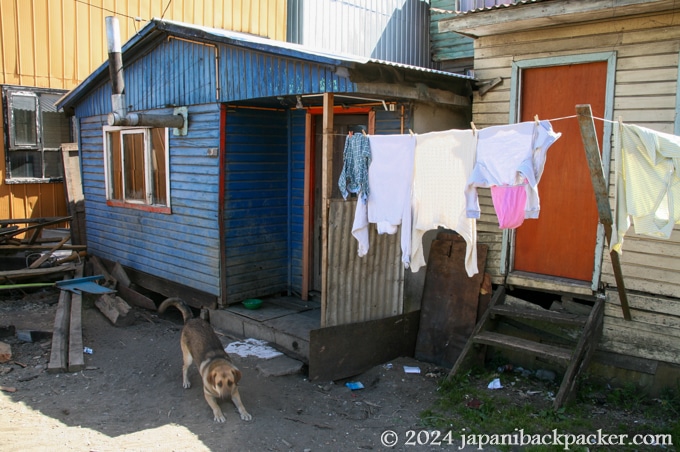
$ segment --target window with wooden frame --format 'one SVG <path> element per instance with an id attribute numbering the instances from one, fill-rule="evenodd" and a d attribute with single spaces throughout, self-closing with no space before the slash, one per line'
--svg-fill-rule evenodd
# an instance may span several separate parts
<path id="1" fill-rule="evenodd" d="M 127 127 L 104 127 L 104 154 L 107 204 L 112 205 L 170 213 L 169 188 L 169 171 L 168 128 Z"/>
<path id="2" fill-rule="evenodd" d="M 63 166 L 60 149 L 62 143 L 72 142 L 72 131 L 71 122 L 65 113 L 57 111 L 55 103 L 66 91 L 6 85 L 2 87 L 2 100 L 5 113 L 6 174 L 6 183 L 15 183 L 57 182 L 63 180 Z"/>

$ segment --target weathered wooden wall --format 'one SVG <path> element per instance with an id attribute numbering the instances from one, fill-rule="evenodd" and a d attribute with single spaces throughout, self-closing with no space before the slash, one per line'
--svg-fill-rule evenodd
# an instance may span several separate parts
<path id="1" fill-rule="evenodd" d="M 508 123 L 516 100 L 511 99 L 512 63 L 520 60 L 565 57 L 608 51 L 616 51 L 615 94 L 613 119 L 622 118 L 624 122 L 636 124 L 666 133 L 677 133 L 678 56 L 680 51 L 680 12 L 548 28 L 477 38 L 475 42 L 475 74 L 481 81 L 501 77 L 503 82 L 482 96 L 476 91 L 473 102 L 473 121 L 478 128 Z M 632 322 L 623 321 L 620 307 L 612 297 L 608 296 L 602 350 L 680 364 L 680 354 L 677 346 L 680 336 L 680 229 L 677 225 L 670 240 L 658 240 L 635 235 L 631 229 L 626 237 L 621 258 L 626 289 L 632 293 Z M 503 278 L 499 273 L 502 233 L 497 227 L 497 220 L 488 191 L 480 199 L 483 217 L 478 221 L 479 241 L 490 245 L 487 270 L 494 275 L 494 282 L 500 282 Z M 607 286 L 616 286 L 609 256 L 606 251 L 600 280 Z M 613 206 L 614 176 L 610 173 L 610 194 Z M 635 293 L 643 294 L 652 299 L 637 297 Z"/>

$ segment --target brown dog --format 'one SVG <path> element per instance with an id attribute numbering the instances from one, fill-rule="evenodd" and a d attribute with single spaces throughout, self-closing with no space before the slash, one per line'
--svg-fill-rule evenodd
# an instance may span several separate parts
<path id="1" fill-rule="evenodd" d="M 191 385 L 188 378 L 188 370 L 191 364 L 195 362 L 202 379 L 205 399 L 213 411 L 215 422 L 225 422 L 225 417 L 217 402 L 217 398 L 221 399 L 229 396 L 239 412 L 242 420 L 248 421 L 253 418 L 246 410 L 241 400 L 237 384 L 241 378 L 242 374 L 231 362 L 221 342 L 208 322 L 199 318 L 193 318 L 193 313 L 183 300 L 176 298 L 168 298 L 159 306 L 158 310 L 161 314 L 170 306 L 175 306 L 182 313 L 184 321 L 180 343 L 183 356 L 183 366 L 182 371 L 184 388 L 189 388 Z"/>

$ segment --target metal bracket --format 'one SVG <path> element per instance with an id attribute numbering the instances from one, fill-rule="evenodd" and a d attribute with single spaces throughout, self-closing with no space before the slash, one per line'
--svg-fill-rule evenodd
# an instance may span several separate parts
<path id="1" fill-rule="evenodd" d="M 188 107 L 176 107 L 173 112 L 174 115 L 181 115 L 184 119 L 182 128 L 173 128 L 173 136 L 186 136 L 188 132 Z"/>

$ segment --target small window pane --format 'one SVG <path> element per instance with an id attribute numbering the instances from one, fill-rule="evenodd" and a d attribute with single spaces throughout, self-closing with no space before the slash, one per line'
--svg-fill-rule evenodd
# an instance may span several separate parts
<path id="1" fill-rule="evenodd" d="M 166 200 L 167 196 L 166 191 L 166 160 L 165 137 L 165 129 L 157 128 L 152 129 L 152 174 L 154 183 L 153 204 L 166 205 Z"/>
<path id="2" fill-rule="evenodd" d="M 56 178 L 63 178 L 63 167 L 61 155 L 61 151 L 45 151 L 43 154 L 45 172 L 44 177 L 53 179 Z"/>
<path id="3" fill-rule="evenodd" d="M 9 157 L 10 167 L 11 174 L 13 178 L 41 178 L 42 176 L 41 151 L 12 151 L 8 153 Z"/>
<path id="4" fill-rule="evenodd" d="M 11 96 L 12 119 L 13 123 L 14 146 L 37 146 L 36 114 L 37 114 L 36 98 L 33 96 L 19 95 L 15 94 Z"/>
<path id="5" fill-rule="evenodd" d="M 145 201 L 146 197 L 144 166 L 144 135 L 139 132 L 134 134 L 124 134 L 123 139 L 125 191 L 125 199 L 132 200 Z"/>
<path id="6" fill-rule="evenodd" d="M 61 144 L 71 142 L 70 123 L 68 118 L 64 113 L 48 112 L 43 111 L 42 116 L 43 138 L 43 147 L 46 148 L 55 149 L 59 148 Z"/>

